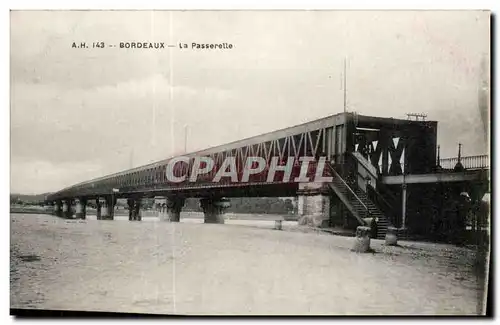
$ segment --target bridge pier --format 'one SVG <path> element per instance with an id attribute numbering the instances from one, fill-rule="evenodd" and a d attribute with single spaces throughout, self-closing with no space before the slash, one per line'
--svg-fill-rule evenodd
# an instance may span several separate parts
<path id="1" fill-rule="evenodd" d="M 135 202 L 135 200 L 131 199 L 127 199 L 128 210 L 128 214 L 129 220 L 130 221 L 134 220 L 133 215 L 133 210 Z"/>
<path id="2" fill-rule="evenodd" d="M 136 200 L 135 199 L 134 213 L 136 220 L 141 221 L 142 219 L 142 217 L 140 209 L 142 201 L 140 198 Z"/>
<path id="3" fill-rule="evenodd" d="M 223 199 L 215 198 L 205 198 L 200 200 L 200 205 L 203 210 L 204 214 L 204 223 L 217 223 L 224 224 L 225 221 L 224 216 L 225 211 L 230 205 L 230 201 L 227 199 L 221 198 Z"/>
<path id="4" fill-rule="evenodd" d="M 76 200 L 76 214 L 75 212 L 76 218 L 85 219 L 86 219 L 86 199 L 81 198 Z"/>
<path id="5" fill-rule="evenodd" d="M 306 225 L 316 227 L 328 227 L 330 219 L 330 196 L 322 183 L 300 183 L 298 191 L 298 213 L 299 217 L 298 222 L 299 225 Z"/>
<path id="6" fill-rule="evenodd" d="M 172 222 L 179 222 L 180 220 L 180 213 L 185 202 L 184 198 L 171 197 L 167 197 L 166 202 L 166 215 L 169 221 Z"/>

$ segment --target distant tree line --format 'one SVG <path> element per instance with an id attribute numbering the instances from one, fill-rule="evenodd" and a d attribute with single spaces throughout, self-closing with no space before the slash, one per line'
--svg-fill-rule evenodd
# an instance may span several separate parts
<path id="1" fill-rule="evenodd" d="M 45 202 L 44 198 L 38 198 L 35 196 L 31 196 L 21 195 L 11 194 L 10 197 L 10 204 L 13 205 L 33 205 L 44 206 Z"/>
<path id="2" fill-rule="evenodd" d="M 251 198 L 243 197 L 241 198 L 230 198 L 231 205 L 227 210 L 227 212 L 238 213 L 249 213 L 272 214 L 295 214 L 295 207 L 292 200 L 288 198 L 284 199 L 280 198 L 267 197 L 257 198 Z M 190 198 L 186 200 L 183 210 L 186 211 L 191 211 L 202 212 L 199 201 L 199 199 Z"/>
<path id="3" fill-rule="evenodd" d="M 243 197 L 239 198 L 230 198 L 231 205 L 226 212 L 239 213 L 282 214 L 296 214 L 296 208 L 291 198 L 267 197 Z M 37 205 L 42 206 L 46 205 L 45 198 L 51 193 L 46 193 L 35 195 L 29 195 L 13 193 L 10 196 L 10 205 Z M 187 198 L 183 210 L 186 211 L 193 211 L 202 212 L 198 198 Z M 154 199 L 150 198 L 143 198 L 141 203 L 142 209 L 155 209 Z M 127 201 L 126 199 L 118 199 L 116 205 L 123 208 L 128 208 Z M 87 208 L 96 208 L 96 204 L 95 200 L 87 200 Z"/>

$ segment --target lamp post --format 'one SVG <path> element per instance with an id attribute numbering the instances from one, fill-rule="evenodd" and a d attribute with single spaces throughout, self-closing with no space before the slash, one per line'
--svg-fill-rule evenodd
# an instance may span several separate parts
<path id="1" fill-rule="evenodd" d="M 407 186 L 406 182 L 407 166 L 406 156 L 405 154 L 403 165 L 404 166 L 403 173 L 402 196 L 402 221 L 401 228 L 404 229 L 406 228 L 406 219 L 407 199 Z"/>

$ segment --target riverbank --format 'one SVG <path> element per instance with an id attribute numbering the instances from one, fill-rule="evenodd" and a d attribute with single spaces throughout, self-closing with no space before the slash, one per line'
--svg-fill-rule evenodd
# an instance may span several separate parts
<path id="1" fill-rule="evenodd" d="M 29 206 L 15 205 L 11 205 L 10 208 L 10 212 L 11 214 L 15 213 L 20 214 L 53 214 L 53 210 L 48 207 L 36 206 Z"/>
<path id="2" fill-rule="evenodd" d="M 11 308 L 26 308 L 176 314 L 216 314 L 359 315 L 368 314 L 395 315 L 472 315 L 480 313 L 482 292 L 478 278 L 473 269 L 474 250 L 449 245 L 401 242 L 398 247 L 386 247 L 382 241 L 372 240 L 375 253 L 359 254 L 351 252 L 353 238 L 328 235 L 324 233 L 308 233 L 292 222 L 284 222 L 283 231 L 272 230 L 272 221 L 245 221 L 245 226 L 238 225 L 238 220 L 231 220 L 226 224 L 203 224 L 199 218 L 181 218 L 181 223 L 168 223 L 151 220 L 144 222 L 133 222 L 120 218 L 114 221 L 68 220 L 42 215 L 37 216 L 16 214 L 11 216 Z"/>

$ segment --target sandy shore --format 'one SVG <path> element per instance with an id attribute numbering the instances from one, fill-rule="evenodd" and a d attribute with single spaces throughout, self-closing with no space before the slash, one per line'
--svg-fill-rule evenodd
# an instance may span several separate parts
<path id="1" fill-rule="evenodd" d="M 326 314 L 331 315 L 384 314 L 477 314 L 481 295 L 478 280 L 473 271 L 474 251 L 447 245 L 401 242 L 401 247 L 385 247 L 382 241 L 372 241 L 375 254 L 358 254 L 351 252 L 352 238 L 305 231 L 292 222 L 285 224 L 284 231 L 272 230 L 273 220 L 247 221 L 242 224 L 202 224 L 199 219 L 183 217 L 178 224 L 155 221 L 131 222 L 127 220 L 101 221 L 91 220 L 65 220 L 50 216 L 13 214 L 11 218 L 11 308 L 27 308 L 177 314 Z"/>

